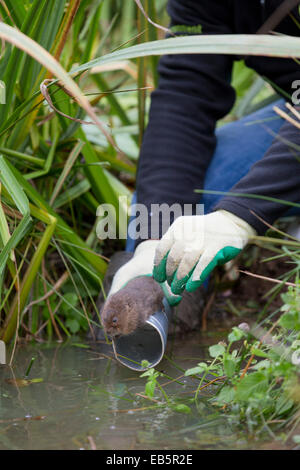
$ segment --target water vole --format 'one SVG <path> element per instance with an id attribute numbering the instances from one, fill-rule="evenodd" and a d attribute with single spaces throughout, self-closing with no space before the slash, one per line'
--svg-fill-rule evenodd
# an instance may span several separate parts
<path id="1" fill-rule="evenodd" d="M 182 335 L 198 329 L 201 327 L 201 317 L 204 306 L 205 298 L 205 291 L 201 287 L 192 293 L 185 291 L 183 293 L 182 300 L 179 305 L 173 308 L 173 313 L 169 328 L 168 334 L 171 335 L 177 334 Z M 112 255 L 110 262 L 103 281 L 103 287 L 105 292 L 109 292 L 114 276 L 120 267 L 122 266 L 132 258 L 133 254 L 129 252 L 119 251 Z M 93 319 L 95 324 L 92 324 L 87 335 L 88 339 L 94 341 L 99 341 L 105 343 L 106 339 L 104 333 L 104 329 L 96 325 L 99 320 L 98 313 L 95 312 Z M 102 319 L 105 300 L 101 289 L 96 303 L 98 312 L 100 312 Z"/>
<path id="2" fill-rule="evenodd" d="M 159 284 L 151 277 L 142 276 L 128 282 L 125 287 L 108 298 L 103 307 L 101 314 L 102 323 L 106 333 L 112 337 L 122 335 L 127 335 L 134 332 L 138 328 L 142 326 L 152 314 L 159 310 L 163 310 L 163 292 Z"/>

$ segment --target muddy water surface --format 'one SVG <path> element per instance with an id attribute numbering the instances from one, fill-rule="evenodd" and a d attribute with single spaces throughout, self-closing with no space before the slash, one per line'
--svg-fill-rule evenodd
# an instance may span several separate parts
<path id="1" fill-rule="evenodd" d="M 242 432 L 232 428 L 228 420 L 220 416 L 209 400 L 209 389 L 202 393 L 197 409 L 189 400 L 198 384 L 195 379 L 182 377 L 182 368 L 186 369 L 194 366 L 200 361 L 207 358 L 207 345 L 216 343 L 225 337 L 225 332 L 209 334 L 195 334 L 187 337 L 183 340 L 169 341 L 167 356 L 159 365 L 157 369 L 162 371 L 171 378 L 178 378 L 178 382 L 172 381 L 166 377 L 159 379 L 170 399 L 180 397 L 182 403 L 187 403 L 193 411 L 189 414 L 177 412 L 162 404 L 159 393 L 156 397 L 161 403 L 143 398 L 145 383 L 145 378 L 140 378 L 140 374 L 126 368 L 115 361 L 110 346 L 73 340 L 72 343 L 57 343 L 33 345 L 20 345 L 16 350 L 13 367 L 0 366 L 0 449 L 89 449 L 93 448 L 109 450 L 134 449 L 234 449 L 257 448 L 257 443 L 250 442 Z M 35 360 L 26 381 L 23 377 L 33 356 Z"/>

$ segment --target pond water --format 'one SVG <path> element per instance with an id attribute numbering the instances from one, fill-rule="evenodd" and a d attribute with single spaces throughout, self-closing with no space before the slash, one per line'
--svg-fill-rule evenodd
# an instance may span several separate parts
<path id="1" fill-rule="evenodd" d="M 84 343 L 79 339 L 64 343 L 49 343 L 19 345 L 15 353 L 13 367 L 0 365 L 0 449 L 29 449 L 33 450 L 40 449 L 96 449 L 100 450 L 145 449 L 242 449 L 257 448 L 257 443 L 248 440 L 242 430 L 233 429 L 228 420 L 218 413 L 209 401 L 209 390 L 202 391 L 198 407 L 188 401 L 199 383 L 196 379 L 183 377 L 181 368 L 188 369 L 207 357 L 207 345 L 216 343 L 225 337 L 225 332 L 188 335 L 184 340 L 169 341 L 166 356 L 157 368 L 171 378 L 178 378 L 178 383 L 163 376 L 160 381 L 169 397 L 177 396 L 192 408 L 192 413 L 181 413 L 136 394 L 143 394 L 146 381 L 139 373 L 126 368 L 114 359 L 111 346 L 104 344 Z M 33 356 L 35 359 L 26 381 L 24 376 Z M 159 394 L 155 397 L 163 402 Z"/>

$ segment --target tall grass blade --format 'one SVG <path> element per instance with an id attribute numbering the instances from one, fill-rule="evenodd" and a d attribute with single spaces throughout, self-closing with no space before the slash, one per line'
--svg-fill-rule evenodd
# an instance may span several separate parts
<path id="1" fill-rule="evenodd" d="M 0 38 L 2 38 L 6 41 L 11 43 L 27 53 L 40 63 L 62 82 L 65 87 L 82 107 L 108 139 L 111 144 L 115 147 L 115 143 L 108 132 L 99 120 L 86 97 L 84 95 L 76 83 L 56 60 L 43 48 L 29 37 L 17 30 L 3 23 L 0 23 Z"/>
<path id="2" fill-rule="evenodd" d="M 300 57 L 300 46 L 299 39 L 295 37 L 282 37 L 266 35 L 229 35 L 201 35 L 185 36 L 148 42 L 122 49 L 93 60 L 78 67 L 72 68 L 72 73 L 77 73 L 82 72 L 96 66 L 123 60 L 154 55 L 175 54 L 217 54 L 240 55 L 253 55 L 289 58 Z"/>

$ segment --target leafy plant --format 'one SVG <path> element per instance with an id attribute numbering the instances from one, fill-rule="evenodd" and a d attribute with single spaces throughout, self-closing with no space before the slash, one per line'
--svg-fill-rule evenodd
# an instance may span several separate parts
<path id="1" fill-rule="evenodd" d="M 161 405 L 165 405 L 172 410 L 181 413 L 185 413 L 187 414 L 191 412 L 191 408 L 185 403 L 181 403 L 175 397 L 169 398 L 164 389 L 159 382 L 157 378 L 164 376 L 164 374 L 158 371 L 153 368 L 150 368 L 144 372 L 140 376 L 141 378 L 148 377 L 145 386 L 145 394 L 148 398 L 153 399 L 155 394 L 156 389 L 159 389 L 163 398 L 163 402 L 159 401 L 158 403 L 161 407 Z M 148 361 L 142 361 L 142 367 L 148 367 L 149 365 Z"/>
<path id="2" fill-rule="evenodd" d="M 204 378 L 208 373 L 223 380 L 221 384 L 213 378 L 209 383 L 216 388 L 212 395 L 211 402 L 224 410 L 230 419 L 237 423 L 246 423 L 249 432 L 258 434 L 265 430 L 273 437 L 273 429 L 281 429 L 284 423 L 293 422 L 293 416 L 299 420 L 300 400 L 299 367 L 298 353 L 300 344 L 299 321 L 298 316 L 299 312 L 300 286 L 295 288 L 289 287 L 288 292 L 281 295 L 284 303 L 281 309 L 283 313 L 267 332 L 256 324 L 250 329 L 247 324 L 242 324 L 238 327 L 234 327 L 228 335 L 228 343 L 221 342 L 209 348 L 209 353 L 212 358 L 211 362 L 207 363 L 203 362 L 185 372 L 185 376 L 202 374 L 197 391 L 194 398 L 196 400 Z"/>

